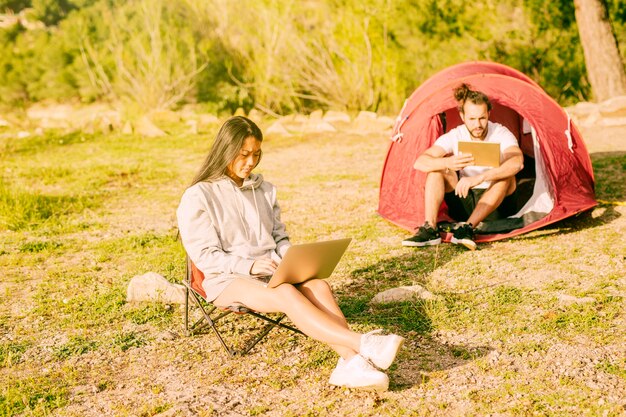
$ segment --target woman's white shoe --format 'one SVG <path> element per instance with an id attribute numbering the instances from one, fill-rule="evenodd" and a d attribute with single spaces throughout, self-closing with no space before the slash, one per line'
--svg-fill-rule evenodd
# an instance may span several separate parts
<path id="1" fill-rule="evenodd" d="M 387 391 L 389 383 L 388 375 L 376 369 L 361 355 L 358 354 L 348 360 L 343 360 L 341 357 L 336 367 L 333 371 L 328 382 L 332 385 L 365 390 L 378 391 Z"/>
<path id="2" fill-rule="evenodd" d="M 360 349 L 359 354 L 368 359 L 377 367 L 383 369 L 387 369 L 393 362 L 398 352 L 404 341 L 403 337 L 394 334 L 386 335 L 377 335 L 383 330 L 375 330 L 362 335 L 360 345 Z"/>

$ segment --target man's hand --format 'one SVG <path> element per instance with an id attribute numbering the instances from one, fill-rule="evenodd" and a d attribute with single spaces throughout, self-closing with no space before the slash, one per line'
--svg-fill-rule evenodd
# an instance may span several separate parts
<path id="1" fill-rule="evenodd" d="M 483 182 L 484 180 L 482 174 L 477 176 L 469 177 L 464 177 L 460 178 L 455 188 L 455 195 L 462 198 L 466 198 L 469 193 L 469 190 L 473 187 Z"/>
<path id="2" fill-rule="evenodd" d="M 466 167 L 474 164 L 474 157 L 470 154 L 463 154 L 459 155 L 454 155 L 446 158 L 446 168 L 453 171 L 458 171 Z"/>
<path id="3" fill-rule="evenodd" d="M 273 259 L 269 258 L 260 258 L 255 260 L 250 270 L 250 275 L 273 275 L 278 265 Z"/>

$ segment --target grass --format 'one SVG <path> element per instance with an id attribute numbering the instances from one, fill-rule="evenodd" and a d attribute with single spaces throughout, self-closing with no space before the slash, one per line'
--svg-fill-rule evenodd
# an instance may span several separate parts
<path id="1" fill-rule="evenodd" d="M 349 236 L 354 238 L 331 283 L 344 313 L 355 330 L 366 331 L 382 328 L 405 335 L 407 345 L 390 371 L 391 391 L 381 395 L 329 388 L 326 381 L 338 357 L 322 343 L 276 330 L 244 359 L 228 360 L 215 339 L 209 336 L 183 337 L 183 307 L 156 303 L 126 303 L 126 288 L 131 277 L 151 271 L 179 283 L 184 273 L 184 253 L 176 236 L 175 210 L 181 194 L 201 162 L 215 131 L 193 136 L 173 127 L 169 137 L 148 139 L 131 136 L 51 132 L 18 140 L 6 135 L 0 137 L 0 403 L 0 416 L 65 416 L 185 414 L 188 408 L 198 415 L 219 415 L 230 412 L 247 415 L 387 415 L 619 415 L 626 386 L 626 354 L 620 347 L 625 337 L 626 252 L 624 208 L 614 203 L 626 200 L 626 153 L 617 152 L 593 157 L 598 199 L 609 202 L 589 213 L 513 239 L 481 245 L 475 253 L 448 244 L 416 251 L 398 245 L 407 234 L 376 215 L 378 180 L 388 142 L 385 137 L 338 134 L 267 138 L 259 172 L 278 186 L 283 218 L 294 242 Z M 436 295 L 436 299 L 377 304 L 370 303 L 376 293 L 404 285 L 420 285 Z M 228 333 L 238 343 L 257 322 L 238 317 L 227 321 Z M 564 303 L 562 296 L 579 297 Z"/>

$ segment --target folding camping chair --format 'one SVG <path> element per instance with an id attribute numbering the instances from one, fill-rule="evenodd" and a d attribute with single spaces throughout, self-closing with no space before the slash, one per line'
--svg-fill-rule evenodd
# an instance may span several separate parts
<path id="1" fill-rule="evenodd" d="M 274 328 L 278 326 L 287 329 L 296 333 L 303 334 L 300 330 L 281 322 L 286 316 L 280 313 L 275 319 L 252 310 L 243 305 L 239 304 L 232 305 L 224 309 L 219 308 L 205 300 L 206 296 L 201 284 L 204 279 L 204 275 L 193 263 L 187 255 L 186 276 L 184 282 L 187 295 L 185 301 L 185 328 L 188 335 L 198 334 L 209 328 L 214 332 L 223 347 L 231 358 L 237 355 L 245 355 Z M 265 326 L 247 340 L 240 349 L 236 349 L 231 345 L 227 344 L 224 337 L 218 327 L 223 318 L 233 313 L 243 315 L 250 315 L 267 322 Z M 202 315 L 200 319 L 190 326 L 189 319 L 189 300 L 191 298 L 199 309 Z"/>

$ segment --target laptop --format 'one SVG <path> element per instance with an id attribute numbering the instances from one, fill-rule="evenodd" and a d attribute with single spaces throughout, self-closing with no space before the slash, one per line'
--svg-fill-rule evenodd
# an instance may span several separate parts
<path id="1" fill-rule="evenodd" d="M 298 284 L 313 278 L 317 278 L 322 279 L 330 277 L 332 273 L 342 257 L 352 239 L 350 238 L 302 244 L 294 245 L 289 247 L 279 265 L 267 284 L 267 287 L 273 288 L 283 283 Z"/>
<path id="2" fill-rule="evenodd" d="M 458 148 L 459 154 L 471 154 L 474 158 L 474 166 L 499 167 L 500 165 L 500 143 L 493 143 L 478 141 L 458 141 Z"/>

